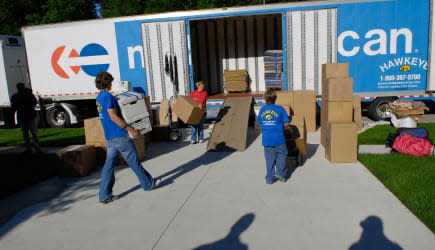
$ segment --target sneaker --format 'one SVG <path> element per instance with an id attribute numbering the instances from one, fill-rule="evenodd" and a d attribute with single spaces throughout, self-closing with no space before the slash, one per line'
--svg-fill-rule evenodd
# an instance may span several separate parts
<path id="1" fill-rule="evenodd" d="M 153 189 L 156 189 L 161 183 L 162 179 L 161 178 L 158 178 L 154 179 L 154 185 Z"/>
<path id="2" fill-rule="evenodd" d="M 275 176 L 276 179 L 282 182 L 286 182 L 287 180 L 287 179 L 277 176 Z"/>
<path id="3" fill-rule="evenodd" d="M 196 144 L 197 142 L 192 140 L 191 143 L 192 144 Z"/>
<path id="4" fill-rule="evenodd" d="M 107 200 L 101 201 L 100 202 L 100 203 L 105 204 L 107 204 L 119 199 L 119 197 L 117 196 L 113 196 L 110 198 L 105 199 Z"/>
<path id="5" fill-rule="evenodd" d="M 199 143 L 203 143 L 205 141 L 203 140 L 199 140 Z"/>

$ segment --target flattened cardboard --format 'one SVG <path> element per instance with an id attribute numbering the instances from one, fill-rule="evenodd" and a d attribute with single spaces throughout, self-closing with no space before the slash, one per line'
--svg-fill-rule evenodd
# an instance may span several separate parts
<path id="1" fill-rule="evenodd" d="M 324 86 L 323 84 L 323 89 L 322 100 L 325 101 L 337 102 L 346 101 L 352 101 L 353 95 L 353 78 L 331 78 L 326 80 L 326 84 Z"/>
<path id="2" fill-rule="evenodd" d="M 86 176 L 93 171 L 96 167 L 96 151 L 93 146 L 83 145 L 71 145 L 56 152 L 56 172 L 59 177 L 77 177 Z"/>
<path id="3" fill-rule="evenodd" d="M 316 96 L 314 91 L 303 90 L 305 91 L 293 91 L 293 99 L 294 103 L 293 110 L 295 116 L 304 116 L 307 132 L 314 132 L 317 130 L 316 117 Z"/>
<path id="4" fill-rule="evenodd" d="M 337 163 L 352 163 L 357 161 L 357 150 L 358 144 L 357 129 L 357 125 L 353 122 L 329 122 L 327 127 L 327 131 L 325 151 L 325 156 L 330 162 Z"/>
<path id="5" fill-rule="evenodd" d="M 276 94 L 277 94 L 277 98 L 275 103 L 276 105 L 285 106 L 291 106 L 293 109 L 294 105 L 294 96 L 293 91 L 277 91 Z"/>
<path id="6" fill-rule="evenodd" d="M 288 116 L 293 116 L 294 114 L 293 110 L 292 110 L 291 106 L 280 106 L 284 108 Z"/>
<path id="7" fill-rule="evenodd" d="M 190 124 L 195 125 L 199 124 L 205 112 L 205 110 L 197 106 L 199 105 L 195 100 L 188 96 L 178 96 L 174 106 L 173 111 L 185 124 Z"/>
<path id="8" fill-rule="evenodd" d="M 249 119 L 252 101 L 252 97 L 227 97 L 225 100 L 219 112 L 209 141 L 207 147 L 207 151 L 224 151 L 229 149 L 241 151 L 245 150 L 247 146 L 247 136 Z"/>

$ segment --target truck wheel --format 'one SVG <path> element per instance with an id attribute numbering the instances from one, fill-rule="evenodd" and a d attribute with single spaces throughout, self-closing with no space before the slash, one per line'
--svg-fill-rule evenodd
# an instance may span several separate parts
<path id="1" fill-rule="evenodd" d="M 367 111 L 367 112 L 371 119 L 376 120 L 374 121 L 385 120 L 391 117 L 392 112 L 389 107 L 388 103 L 393 101 L 396 99 L 393 97 L 380 97 L 382 98 L 377 98 L 368 106 Z"/>
<path id="2" fill-rule="evenodd" d="M 68 113 L 62 108 L 60 107 L 56 107 L 49 110 L 46 111 L 47 121 L 50 127 L 55 128 L 63 128 L 69 125 L 69 117 Z"/>

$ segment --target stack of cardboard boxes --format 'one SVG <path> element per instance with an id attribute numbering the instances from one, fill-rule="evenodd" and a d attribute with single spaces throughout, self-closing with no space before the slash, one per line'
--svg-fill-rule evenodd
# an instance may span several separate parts
<path id="1" fill-rule="evenodd" d="M 228 92 L 243 92 L 248 91 L 249 76 L 246 70 L 225 70 L 224 73 L 225 86 L 225 90 Z"/>
<path id="2" fill-rule="evenodd" d="M 321 120 L 321 143 L 325 148 L 325 154 L 327 159 L 332 162 L 338 163 L 353 162 L 357 161 L 357 125 L 354 121 L 354 108 L 353 85 L 353 79 L 349 77 L 348 63 L 332 63 L 330 64 L 324 64 L 322 68 L 322 97 Z"/>

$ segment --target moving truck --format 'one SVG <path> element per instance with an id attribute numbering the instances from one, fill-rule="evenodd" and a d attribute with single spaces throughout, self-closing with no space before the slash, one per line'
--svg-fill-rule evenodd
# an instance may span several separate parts
<path id="1" fill-rule="evenodd" d="M 322 64 L 336 62 L 349 62 L 349 76 L 354 78 L 354 93 L 367 103 L 369 115 L 378 120 L 390 116 L 386 103 L 396 98 L 425 99 L 434 99 L 435 83 L 435 72 L 431 70 L 432 29 L 434 22 L 432 15 L 434 8 L 430 0 L 332 0 L 301 2 L 164 13 L 24 27 L 22 31 L 26 48 L 32 91 L 52 105 L 46 109 L 49 125 L 61 127 L 78 121 L 95 111 L 95 98 L 98 92 L 94 85 L 94 78 L 100 71 L 109 71 L 115 78 L 115 91 L 120 82 L 129 82 L 133 90 L 146 93 L 157 108 L 159 102 L 174 95 L 175 88 L 183 96 L 194 90 L 194 82 L 203 80 L 210 95 L 207 105 L 209 118 L 214 118 L 225 97 L 223 72 L 227 70 L 246 69 L 249 75 L 251 92 L 240 94 L 253 96 L 257 106 L 264 105 L 262 94 L 265 90 L 263 54 L 267 50 L 283 50 L 283 90 L 314 90 L 320 100 L 322 91 L 321 72 Z M 168 65 L 168 55 L 174 55 L 177 85 L 174 89 L 165 69 Z"/>

